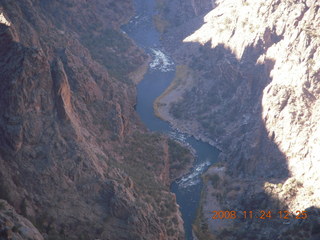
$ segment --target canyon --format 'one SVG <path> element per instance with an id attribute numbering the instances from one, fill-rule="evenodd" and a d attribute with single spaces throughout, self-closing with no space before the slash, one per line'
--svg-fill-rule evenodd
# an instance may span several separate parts
<path id="1" fill-rule="evenodd" d="M 150 58 L 121 28 L 135 15 L 134 2 L 130 0 L 65 0 L 53 1 L 22 0 L 18 1 L 2 0 L 0 6 L 0 239 L 83 239 L 128 240 L 139 239 L 180 240 L 187 239 L 176 195 L 170 191 L 171 183 L 185 175 L 195 158 L 191 150 L 163 134 L 148 131 L 135 110 L 137 103 L 136 87 L 149 68 Z M 193 227 L 193 238 L 201 240 L 219 239 L 292 240 L 304 239 L 315 240 L 320 238 L 320 194 L 318 170 L 320 166 L 318 114 L 320 67 L 319 2 L 308 0 L 185 0 L 157 0 L 157 13 L 152 17 L 165 49 L 173 58 L 176 64 L 175 76 L 169 87 L 158 97 L 153 106 L 156 115 L 183 133 L 191 135 L 220 149 L 219 162 L 213 165 L 202 175 L 203 187 L 200 201 Z M 212 219 L 212 211 L 237 211 L 238 219 Z M 256 214 L 261 210 L 272 211 L 272 218 L 243 218 L 240 213 L 252 211 Z M 279 210 L 292 213 L 288 219 L 279 216 Z M 307 218 L 297 218 L 297 211 L 306 211 Z"/>
<path id="2" fill-rule="evenodd" d="M 148 132 L 135 112 L 136 96 L 135 84 L 141 79 L 148 65 L 148 56 L 130 39 L 120 29 L 134 14 L 133 1 L 94 0 L 89 2 L 84 0 L 72 1 L 68 0 L 48 1 L 23 0 L 19 1 L 0 1 L 0 112 L 0 200 L 0 235 L 2 239 L 141 239 L 184 239 L 183 223 L 174 194 L 169 191 L 170 182 L 182 175 L 189 167 L 194 158 L 190 151 L 164 135 Z"/>
<path id="3" fill-rule="evenodd" d="M 319 103 L 319 32 L 317 28 L 320 20 L 319 3 L 312 1 L 214 1 L 188 1 L 187 2 L 158 0 L 162 18 L 157 20 L 166 49 L 172 53 L 178 65 L 175 79 L 169 88 L 158 99 L 154 106 L 157 115 L 170 123 L 181 131 L 195 136 L 221 149 L 219 164 L 211 167 L 203 177 L 206 183 L 198 216 L 194 229 L 199 239 L 290 239 L 318 239 L 320 226 L 319 211 L 320 197 L 318 172 L 320 160 L 317 146 L 319 141 L 318 125 L 319 121 L 317 107 Z M 276 214 L 280 210 L 286 210 L 293 214 L 289 221 L 275 217 L 269 221 L 216 221 L 211 219 L 212 214 L 207 213 L 214 210 L 245 210 L 249 211 L 270 210 Z M 300 221 L 294 218 L 296 211 L 307 211 L 311 217 Z M 189 11 L 184 11 L 187 4 Z"/>

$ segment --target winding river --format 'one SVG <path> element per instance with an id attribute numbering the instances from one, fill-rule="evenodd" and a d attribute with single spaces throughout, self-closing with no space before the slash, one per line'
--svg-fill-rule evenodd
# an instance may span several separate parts
<path id="1" fill-rule="evenodd" d="M 182 214 L 187 240 L 192 240 L 192 224 L 196 216 L 196 211 L 199 204 L 200 196 L 203 185 L 201 178 L 201 174 L 212 164 L 216 161 L 219 151 L 207 143 L 197 140 L 193 137 L 179 132 L 171 127 L 170 124 L 156 117 L 153 110 L 153 103 L 158 96 L 168 87 L 175 75 L 175 66 L 169 54 L 165 52 L 160 43 L 160 35 L 155 28 L 153 24 L 152 17 L 156 11 L 156 5 L 155 0 L 135 0 L 136 16 L 126 25 L 121 29 L 153 58 L 145 75 L 143 80 L 137 85 L 137 101 L 136 110 L 144 124 L 152 131 L 162 132 L 179 141 L 192 147 L 196 153 L 196 159 L 191 172 L 171 185 L 171 191 L 175 193 Z"/>

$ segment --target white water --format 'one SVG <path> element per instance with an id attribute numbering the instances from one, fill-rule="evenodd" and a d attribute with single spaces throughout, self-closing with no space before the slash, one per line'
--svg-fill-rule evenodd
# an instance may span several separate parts
<path id="1" fill-rule="evenodd" d="M 179 180 L 177 182 L 179 187 L 182 188 L 187 188 L 191 186 L 193 186 L 199 183 L 201 174 L 207 169 L 207 167 L 211 165 L 210 161 L 208 160 L 194 167 L 193 171 L 189 174 L 183 177 Z"/>
<path id="2" fill-rule="evenodd" d="M 159 70 L 162 72 L 166 72 L 173 71 L 174 69 L 174 63 L 169 56 L 164 53 L 164 52 L 160 50 L 155 48 L 151 48 L 152 61 L 149 66 L 153 70 Z"/>
<path id="3" fill-rule="evenodd" d="M 217 158 L 218 151 L 208 144 L 198 140 L 187 134 L 183 134 L 172 128 L 168 123 L 156 118 L 153 111 L 153 103 L 155 99 L 164 92 L 174 77 L 175 66 L 171 59 L 161 46 L 160 35 L 156 30 L 153 24 L 153 17 L 155 13 L 156 4 L 155 0 L 135 0 L 136 6 L 137 16 L 131 20 L 129 25 L 124 29 L 133 40 L 150 55 L 151 61 L 148 72 L 137 87 L 138 92 L 136 109 L 141 118 L 150 130 L 166 133 L 173 139 L 180 141 L 184 145 L 194 149 L 195 161 L 190 173 L 182 177 L 178 182 L 174 182 L 170 188 L 172 192 L 176 194 L 177 203 L 179 204 L 183 219 L 186 236 L 186 240 L 193 240 L 192 229 L 192 224 L 196 216 L 196 211 L 199 205 L 201 190 L 203 185 L 201 181 L 201 175 Z"/>
<path id="4" fill-rule="evenodd" d="M 170 137 L 183 143 L 184 144 L 190 145 L 186 142 L 187 136 L 188 135 L 178 132 L 174 131 L 170 131 L 168 134 Z"/>
<path id="5" fill-rule="evenodd" d="M 147 16 L 139 15 L 136 16 L 129 21 L 129 24 L 136 25 L 142 25 L 143 22 L 148 22 L 148 20 L 149 20 Z"/>

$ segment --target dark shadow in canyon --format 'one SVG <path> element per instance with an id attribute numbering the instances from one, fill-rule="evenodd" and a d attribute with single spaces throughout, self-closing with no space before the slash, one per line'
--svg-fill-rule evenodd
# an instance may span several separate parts
<path id="1" fill-rule="evenodd" d="M 222 44 L 212 48 L 210 43 L 203 45 L 196 42 L 183 43 L 178 41 L 172 42 L 164 40 L 164 45 L 174 53 L 178 64 L 188 64 L 198 75 L 194 76 L 197 80 L 193 87 L 184 93 L 183 99 L 172 105 L 171 109 L 173 114 L 177 114 L 178 118 L 199 121 L 206 131 L 206 135 L 212 139 L 216 139 L 223 151 L 220 155 L 220 160 L 227 162 L 227 171 L 232 177 L 240 179 L 249 184 L 243 196 L 237 196 L 238 209 L 283 211 L 288 207 L 278 199 L 271 196 L 264 190 L 265 183 L 282 184 L 291 176 L 288 168 L 286 155 L 280 150 L 274 140 L 276 132 L 268 132 L 262 114 L 263 108 L 262 103 L 263 91 L 272 80 L 270 73 L 274 66 L 275 59 L 266 59 L 263 64 L 257 64 L 258 58 L 273 44 L 280 41 L 282 37 L 266 29 L 265 36 L 269 39 L 264 43 L 260 42 L 256 45 L 247 46 L 241 58 L 237 58 L 228 47 Z M 297 224 L 285 226 L 276 221 L 272 221 L 267 238 L 261 239 L 268 239 L 279 236 L 279 232 L 284 230 L 289 232 L 293 228 L 302 232 L 307 231 L 311 239 L 317 239 L 320 234 L 320 218 L 315 216 L 319 209 L 311 207 L 307 209 L 314 217 L 302 220 Z M 181 41 L 187 33 L 192 33 L 201 26 L 204 22 L 191 26 L 188 32 L 179 32 Z M 249 227 L 244 234 L 236 239 L 252 239 L 249 237 L 251 227 Z M 173 33 L 174 29 L 165 34 L 164 39 L 168 39 L 168 35 Z"/>
<path id="2" fill-rule="evenodd" d="M 270 73 L 274 65 L 274 59 L 267 59 L 264 64 L 256 64 L 257 60 L 263 52 L 273 44 L 282 40 L 282 36 L 277 35 L 267 28 L 264 35 L 267 40 L 264 45 L 261 40 L 256 46 L 251 45 L 245 48 L 241 59 L 237 59 L 230 49 L 222 44 L 211 49 L 210 43 L 203 45 L 196 42 L 183 42 L 184 38 L 195 32 L 205 24 L 204 17 L 217 6 L 211 8 L 204 8 L 197 17 L 193 11 L 176 11 L 174 17 L 181 20 L 179 24 L 165 32 L 162 39 L 165 47 L 172 50 L 178 60 L 178 64 L 186 63 L 202 75 L 198 80 L 198 86 L 185 94 L 184 99 L 185 103 L 181 107 L 185 117 L 196 118 L 197 109 L 202 108 L 199 115 L 214 108 L 214 113 L 209 118 L 212 123 L 226 127 L 226 125 L 220 124 L 226 119 L 232 123 L 236 122 L 240 117 L 244 118 L 244 124 L 239 127 L 226 138 L 225 144 L 221 142 L 223 149 L 228 149 L 231 141 L 235 143 L 232 159 L 237 159 L 229 171 L 235 174 L 240 171 L 247 176 L 260 177 L 275 182 L 282 182 L 290 176 L 286 162 L 286 156 L 281 152 L 273 141 L 274 133 L 269 137 L 262 118 L 262 98 L 265 87 L 272 81 Z M 167 8 L 180 10 L 189 4 L 178 1 L 171 1 Z M 211 138 L 219 138 L 225 134 L 223 129 L 213 129 L 208 133 Z M 191 108 L 197 103 L 201 103 L 203 99 L 208 99 L 206 110 L 202 107 Z M 261 157 L 265 159 L 263 167 L 259 165 Z M 210 123 L 205 122 L 201 125 L 208 125 L 212 127 Z M 237 145 L 240 137 L 242 139 L 241 144 Z M 254 138 L 248 134 L 254 132 Z M 256 153 L 249 156 L 250 152 Z"/>
<path id="3" fill-rule="evenodd" d="M 166 28 L 161 39 L 163 44 L 168 51 L 172 53 L 176 51 L 179 47 L 181 43 L 180 41 L 175 41 L 178 39 L 183 39 L 190 35 L 200 28 L 204 23 L 204 17 L 211 11 L 216 7 L 202 6 L 198 11 L 194 9 L 194 6 L 188 1 L 169 1 L 167 6 L 162 12 L 160 9 L 160 13 L 165 16 L 165 20 L 171 23 L 169 28 Z M 173 11 L 169 12 L 167 9 L 177 9 L 177 11 Z"/>
<path id="4" fill-rule="evenodd" d="M 227 48 L 222 44 L 212 49 L 208 44 L 203 46 L 197 43 L 184 43 L 182 50 L 187 55 L 185 58 L 188 63 L 198 74 L 197 86 L 184 94 L 183 100 L 173 106 L 171 110 L 181 112 L 183 117 L 190 120 L 196 120 L 200 122 L 204 128 L 208 130 L 207 135 L 213 139 L 217 138 L 223 140 L 219 143 L 231 159 L 230 164 L 230 173 L 233 175 L 239 175 L 248 178 L 252 177 L 267 180 L 276 183 L 282 182 L 290 176 L 286 162 L 286 157 L 279 149 L 269 136 L 261 117 L 262 113 L 262 103 L 263 90 L 272 80 L 269 76 L 274 64 L 272 59 L 266 60 L 264 64 L 255 64 L 262 51 L 262 46 L 250 46 L 246 48 L 241 59 L 237 60 L 236 56 Z M 227 133 L 225 129 L 231 129 L 231 125 L 235 126 L 232 131 Z"/>

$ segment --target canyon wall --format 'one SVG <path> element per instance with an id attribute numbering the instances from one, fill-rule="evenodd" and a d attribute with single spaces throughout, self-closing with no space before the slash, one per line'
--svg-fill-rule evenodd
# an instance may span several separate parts
<path id="1" fill-rule="evenodd" d="M 169 192 L 169 183 L 183 172 L 179 156 L 175 155 L 176 148 L 182 148 L 177 144 L 168 144 L 168 139 L 160 135 L 147 133 L 134 112 L 135 98 L 135 80 L 145 72 L 148 57 L 118 28 L 133 15 L 132 1 L 72 0 L 46 1 L 22 0 L 20 1 L 1 1 L 0 6 L 0 198 L 6 200 L 12 207 L 3 202 L 4 207 L 0 207 L 0 233 L 24 236 L 23 229 L 19 229 L 9 222 L 20 221 L 30 229 L 30 236 L 34 239 L 126 239 L 184 239 L 183 223 L 173 194 Z M 8 209 L 13 209 L 15 221 L 7 217 Z M 183 150 L 185 159 L 192 160 L 191 153 Z M 171 170 L 173 164 L 175 169 Z"/>
<path id="2" fill-rule="evenodd" d="M 213 166 L 204 177 L 206 184 L 200 213 L 201 221 L 195 227 L 201 239 L 211 239 L 213 232 L 222 239 L 247 239 L 249 235 L 259 239 L 316 239 L 319 226 L 318 208 L 320 207 L 319 174 L 320 155 L 317 146 L 319 142 L 319 116 L 317 107 L 320 102 L 319 87 L 320 73 L 319 56 L 320 33 L 316 26 L 320 24 L 319 3 L 312 1 L 239 1 L 225 1 L 215 1 L 211 11 L 189 19 L 179 25 L 169 24 L 163 34 L 163 41 L 168 50 L 172 52 L 178 64 L 176 79 L 169 88 L 158 100 L 155 106 L 158 115 L 183 131 L 209 142 L 222 150 L 219 166 Z M 235 221 L 232 227 L 224 221 L 225 230 L 219 232 L 210 216 L 208 205 L 216 200 L 215 210 L 271 210 L 276 213 L 280 210 L 287 210 L 291 213 L 307 210 L 312 217 L 299 221 L 294 216 L 288 221 L 275 217 L 267 224 L 263 221 L 243 222 Z M 168 12 L 162 11 L 164 18 L 169 19 Z M 178 8 L 174 13 L 184 9 Z M 194 7 L 190 11 L 197 12 Z"/>

